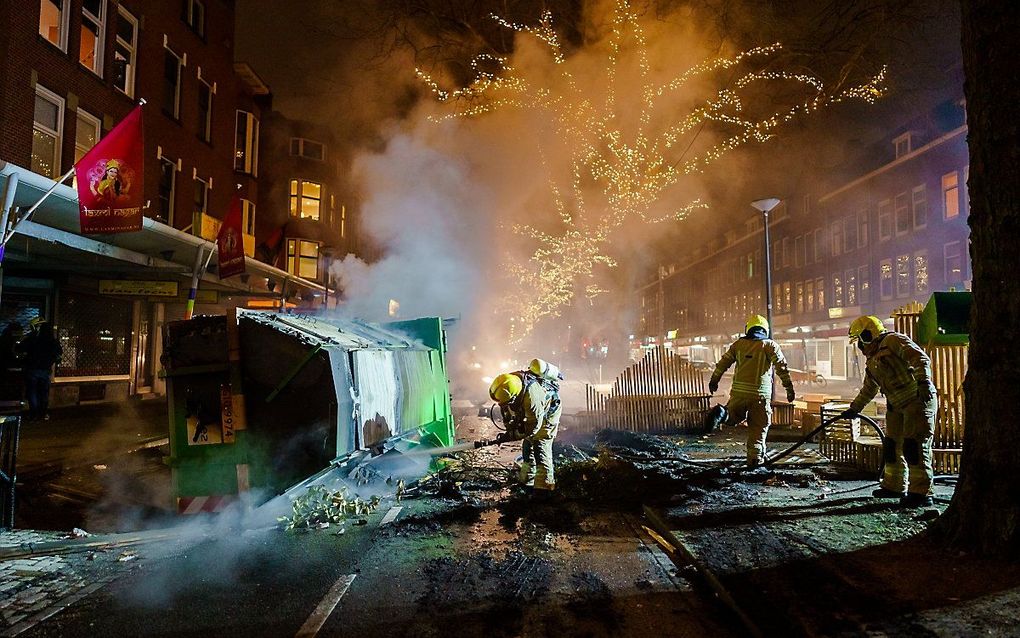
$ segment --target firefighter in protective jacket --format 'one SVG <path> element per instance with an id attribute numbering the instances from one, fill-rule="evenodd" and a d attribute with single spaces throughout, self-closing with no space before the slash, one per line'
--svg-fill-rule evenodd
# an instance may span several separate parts
<path id="1" fill-rule="evenodd" d="M 886 436 L 883 444 L 884 468 L 880 486 L 872 495 L 882 498 L 899 498 L 904 506 L 921 507 L 932 505 L 931 491 L 933 479 L 932 450 L 935 422 L 938 405 L 929 356 L 906 335 L 886 330 L 879 318 L 872 316 L 862 316 L 850 325 L 849 337 L 865 355 L 867 360 L 863 386 L 844 415 L 850 417 L 858 415 L 880 390 L 887 399 Z"/>
<path id="2" fill-rule="evenodd" d="M 767 320 L 760 315 L 751 315 L 745 325 L 745 335 L 732 344 L 719 361 L 710 380 L 709 389 L 713 394 L 717 391 L 720 379 L 731 365 L 736 364 L 729 400 L 726 407 L 726 424 L 735 425 L 746 418 L 748 423 L 746 452 L 748 466 L 755 469 L 766 461 L 766 440 L 771 421 L 772 409 L 771 403 L 772 389 L 771 370 L 774 368 L 786 390 L 787 400 L 793 402 L 795 394 L 786 361 L 778 344 L 768 337 L 769 326 Z"/>
<path id="3" fill-rule="evenodd" d="M 521 482 L 538 490 L 554 490 L 555 482 L 552 445 L 558 430 L 561 413 L 558 381 L 563 377 L 555 367 L 539 359 L 534 359 L 528 369 L 497 376 L 490 386 L 490 396 L 500 407 L 506 431 L 506 440 L 522 440 L 522 458 L 520 473 Z"/>

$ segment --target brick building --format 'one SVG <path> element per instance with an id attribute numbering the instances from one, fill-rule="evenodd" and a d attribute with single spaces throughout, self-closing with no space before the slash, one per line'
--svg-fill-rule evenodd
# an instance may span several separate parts
<path id="1" fill-rule="evenodd" d="M 813 370 L 830 379 L 858 379 L 860 362 L 845 338 L 849 322 L 863 313 L 888 318 L 894 309 L 913 301 L 926 302 L 933 291 L 970 288 L 966 185 L 968 157 L 964 108 L 959 97 L 945 100 L 929 113 L 894 130 L 863 153 L 866 159 L 840 178 L 830 177 L 821 192 L 790 195 L 770 216 L 773 316 L 773 330 L 793 368 Z M 696 361 L 714 362 L 742 328 L 747 315 L 753 312 L 764 314 L 764 244 L 762 220 L 749 206 L 746 224 L 688 255 L 684 261 L 661 267 L 655 278 L 637 289 L 635 301 L 640 311 L 635 337 L 645 345 L 663 343 Z"/>
<path id="2" fill-rule="evenodd" d="M 148 203 L 141 232 L 83 238 L 77 226 L 77 197 L 67 185 L 59 186 L 36 214 L 11 237 L 4 258 L 0 327 L 16 321 L 21 327 L 38 314 L 54 322 L 65 352 L 55 371 L 54 398 L 58 404 L 162 392 L 157 373 L 163 323 L 183 317 L 191 276 L 211 256 L 217 229 L 234 193 L 240 191 L 243 203 L 246 254 L 254 257 L 259 223 L 260 120 L 272 105 L 269 89 L 251 68 L 234 60 L 234 0 L 181 0 L 167 3 L 140 0 L 23 0 L 0 3 L 0 156 L 0 191 L 24 210 L 144 98 L 145 168 L 141 179 Z M 215 260 L 199 281 L 199 312 L 223 312 L 227 307 L 252 303 L 276 307 L 306 303 L 322 296 L 323 286 L 249 258 L 248 274 L 221 281 L 215 276 Z"/>

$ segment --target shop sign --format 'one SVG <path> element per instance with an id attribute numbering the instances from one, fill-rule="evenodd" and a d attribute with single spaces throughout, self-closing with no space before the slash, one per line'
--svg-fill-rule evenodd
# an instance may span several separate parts
<path id="1" fill-rule="evenodd" d="M 106 295 L 120 295 L 154 297 L 177 297 L 179 293 L 178 282 L 172 281 L 153 280 L 149 281 L 141 280 L 99 280 L 99 294 Z"/>

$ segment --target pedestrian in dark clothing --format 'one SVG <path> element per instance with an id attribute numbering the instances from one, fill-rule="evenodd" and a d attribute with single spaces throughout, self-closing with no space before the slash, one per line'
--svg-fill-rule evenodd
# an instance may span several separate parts
<path id="1" fill-rule="evenodd" d="M 52 326 L 47 322 L 39 322 L 36 329 L 22 341 L 19 348 L 24 355 L 22 366 L 24 375 L 27 399 L 29 404 L 29 419 L 48 419 L 48 403 L 52 369 L 55 363 L 61 359 L 62 347 L 54 336 Z"/>

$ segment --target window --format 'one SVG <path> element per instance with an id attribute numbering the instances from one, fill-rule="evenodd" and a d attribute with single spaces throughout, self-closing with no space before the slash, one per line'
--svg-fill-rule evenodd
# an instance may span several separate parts
<path id="1" fill-rule="evenodd" d="M 773 272 L 778 271 L 782 265 L 782 255 L 781 251 L 782 247 L 781 241 L 773 241 L 771 254 L 772 256 L 772 268 Z"/>
<path id="2" fill-rule="evenodd" d="M 803 255 L 805 243 L 803 235 L 798 235 L 794 241 L 794 246 L 795 254 L 794 258 L 795 266 L 799 268 L 804 265 L 804 260 Z"/>
<path id="3" fill-rule="evenodd" d="M 961 283 L 964 279 L 963 265 L 962 244 L 958 241 L 944 244 L 944 257 L 945 279 L 947 284 Z"/>
<path id="4" fill-rule="evenodd" d="M 177 162 L 160 155 L 159 160 L 160 169 L 157 198 L 156 219 L 169 225 L 173 225 L 173 214 L 175 199 L 175 187 L 177 167 Z"/>
<path id="5" fill-rule="evenodd" d="M 817 296 L 817 309 L 821 310 L 826 308 L 825 287 L 825 282 L 824 278 L 817 278 L 815 281 L 815 288 Z"/>
<path id="6" fill-rule="evenodd" d="M 123 6 L 118 5 L 113 65 L 113 83 L 116 88 L 130 97 L 134 97 L 134 91 L 137 45 L 138 21 Z"/>
<path id="7" fill-rule="evenodd" d="M 893 233 L 892 220 L 892 209 L 891 200 L 883 200 L 878 205 L 879 235 L 881 241 L 885 241 L 891 238 Z"/>
<path id="8" fill-rule="evenodd" d="M 290 214 L 295 217 L 311 219 L 316 221 L 320 219 L 321 199 L 321 184 L 293 178 L 290 182 Z"/>
<path id="9" fill-rule="evenodd" d="M 106 10 L 106 0 L 83 0 L 82 20 L 79 55 L 79 60 L 82 65 L 97 75 L 102 75 L 103 52 L 105 40 Z"/>
<path id="10" fill-rule="evenodd" d="M 814 231 L 814 261 L 817 263 L 821 261 L 824 254 L 823 233 L 823 229 L 819 228 Z"/>
<path id="11" fill-rule="evenodd" d="M 862 207 L 857 214 L 857 247 L 862 248 L 867 246 L 869 242 L 870 229 L 869 216 L 869 211 L 867 207 Z"/>
<path id="12" fill-rule="evenodd" d="M 850 269 L 845 271 L 844 276 L 844 280 L 846 295 L 846 305 L 849 307 L 858 306 L 857 286 L 856 269 Z"/>
<path id="13" fill-rule="evenodd" d="M 843 282 L 840 274 L 835 274 L 833 277 L 833 296 L 832 303 L 834 307 L 843 307 Z"/>
<path id="14" fill-rule="evenodd" d="M 856 215 L 851 215 L 844 219 L 844 235 L 843 252 L 848 253 L 854 250 L 858 244 L 858 224 Z"/>
<path id="15" fill-rule="evenodd" d="M 782 301 L 782 290 L 780 284 L 773 284 L 773 302 L 775 307 L 775 311 L 778 313 L 782 312 L 783 308 Z"/>
<path id="16" fill-rule="evenodd" d="M 252 113 L 239 110 L 236 113 L 235 142 L 235 154 L 234 167 L 237 171 L 257 176 L 258 160 L 259 123 Z"/>
<path id="17" fill-rule="evenodd" d="M 920 229 L 925 227 L 927 222 L 927 213 L 926 190 L 925 185 L 922 184 L 914 188 L 912 192 L 913 225 L 915 229 Z"/>
<path id="18" fill-rule="evenodd" d="M 303 278 L 314 280 L 318 278 L 319 243 L 312 241 L 288 239 L 287 246 L 287 269 L 290 273 Z"/>
<path id="19" fill-rule="evenodd" d="M 182 11 L 182 19 L 196 34 L 204 39 L 205 35 L 205 4 L 200 0 L 184 0 Z"/>
<path id="20" fill-rule="evenodd" d="M 799 314 L 803 314 L 805 306 L 804 305 L 804 286 L 803 282 L 798 282 L 796 285 L 796 312 Z"/>
<path id="21" fill-rule="evenodd" d="M 175 120 L 179 120 L 180 105 L 182 58 L 169 48 L 165 46 L 164 51 L 163 101 L 162 106 L 164 112 Z"/>
<path id="22" fill-rule="evenodd" d="M 194 179 L 193 211 L 197 213 L 206 213 L 208 210 L 208 197 L 209 185 L 208 181 L 202 179 L 196 176 Z"/>
<path id="23" fill-rule="evenodd" d="M 897 236 L 905 234 L 911 229 L 911 220 L 908 202 L 908 194 L 905 192 L 896 195 L 894 200 L 895 216 L 895 232 Z"/>
<path id="24" fill-rule="evenodd" d="M 842 222 L 836 222 L 831 225 L 831 248 L 832 250 L 831 255 L 835 257 L 839 255 L 843 244 L 842 233 Z"/>
<path id="25" fill-rule="evenodd" d="M 866 265 L 858 268 L 859 303 L 863 305 L 871 302 L 870 271 L 870 267 Z"/>
<path id="26" fill-rule="evenodd" d="M 882 300 L 887 300 L 893 298 L 893 280 L 892 263 L 889 259 L 880 261 L 880 295 Z"/>
<path id="27" fill-rule="evenodd" d="M 783 295 L 784 311 L 788 313 L 791 312 L 793 308 L 792 303 L 792 294 L 791 283 L 788 281 L 783 283 Z"/>
<path id="28" fill-rule="evenodd" d="M 928 292 L 929 288 L 928 265 L 928 261 L 927 252 L 922 250 L 914 253 L 913 263 L 915 291 L 920 294 L 924 294 Z"/>
<path id="29" fill-rule="evenodd" d="M 68 13 L 68 0 L 40 0 L 39 35 L 62 50 L 66 52 L 67 48 Z"/>
<path id="30" fill-rule="evenodd" d="M 198 120 L 197 124 L 198 136 L 201 140 L 207 143 L 211 141 L 212 111 L 212 104 L 214 88 L 203 80 L 199 79 L 198 90 Z"/>
<path id="31" fill-rule="evenodd" d="M 958 173 L 955 171 L 942 176 L 942 188 L 944 208 L 944 219 L 950 219 L 957 217 L 960 211 L 959 196 L 959 186 Z"/>
<path id="32" fill-rule="evenodd" d="M 324 160 L 325 147 L 322 143 L 302 138 L 291 138 L 290 147 L 290 156 L 297 156 L 320 161 Z"/>
<path id="33" fill-rule="evenodd" d="M 911 291 L 910 280 L 910 255 L 899 255 L 896 260 L 896 297 L 905 297 L 909 295 Z"/>
<path id="34" fill-rule="evenodd" d="M 101 124 L 98 118 L 79 108 L 77 112 L 75 134 L 75 164 L 99 141 L 101 132 Z"/>
<path id="35" fill-rule="evenodd" d="M 912 149 L 911 133 L 906 133 L 894 139 L 893 142 L 895 153 L 895 158 L 898 159 L 910 153 Z"/>
<path id="36" fill-rule="evenodd" d="M 782 241 L 782 264 L 784 268 L 791 266 L 792 256 L 791 246 L 791 242 L 789 237 L 784 237 Z"/>
<path id="37" fill-rule="evenodd" d="M 241 199 L 242 211 L 242 225 L 243 233 L 248 235 L 255 236 L 255 204 L 249 200 Z"/>
<path id="38" fill-rule="evenodd" d="M 806 310 L 810 312 L 814 311 L 814 280 L 810 280 L 805 283 L 806 306 Z"/>
<path id="39" fill-rule="evenodd" d="M 64 99 L 37 84 L 35 97 L 31 165 L 32 172 L 55 179 L 60 176 L 60 152 L 62 144 L 64 109 Z"/>

